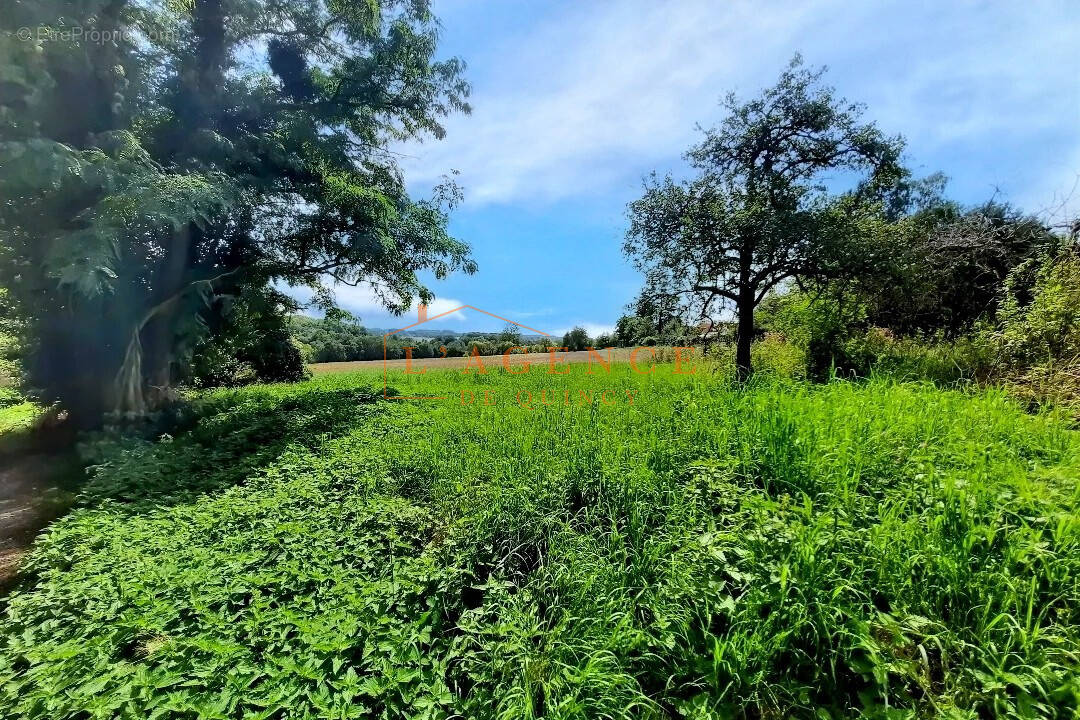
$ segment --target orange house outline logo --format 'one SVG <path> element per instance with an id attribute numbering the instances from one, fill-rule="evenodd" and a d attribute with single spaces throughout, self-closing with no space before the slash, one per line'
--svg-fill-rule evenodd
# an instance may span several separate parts
<path id="1" fill-rule="evenodd" d="M 552 337 L 550 334 L 477 307 L 468 304 L 464 304 L 433 316 L 428 317 L 428 308 L 426 304 L 419 304 L 418 309 L 418 321 L 412 324 L 384 334 L 384 399 L 405 400 L 446 400 L 449 396 L 412 396 L 400 395 L 390 396 L 388 392 L 388 339 L 392 336 L 405 331 L 465 309 L 473 310 L 540 335 L 544 337 Z"/>

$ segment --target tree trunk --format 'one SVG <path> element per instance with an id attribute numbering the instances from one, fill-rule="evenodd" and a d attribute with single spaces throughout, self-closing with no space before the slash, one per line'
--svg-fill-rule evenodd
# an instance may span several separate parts
<path id="1" fill-rule="evenodd" d="M 738 322 L 736 340 L 736 365 L 737 377 L 740 382 L 747 380 L 750 376 L 752 371 L 751 360 L 751 349 L 754 331 L 754 311 L 755 307 L 753 290 L 740 290 L 737 308 Z"/>
<path id="2" fill-rule="evenodd" d="M 177 313 L 174 308 L 165 310 L 149 323 L 143 334 L 144 357 L 143 362 L 143 375 L 146 386 L 146 409 L 151 412 L 175 400 L 175 393 L 172 387 L 173 374 L 172 370 L 176 340 L 174 326 Z"/>
<path id="3" fill-rule="evenodd" d="M 66 414 L 68 426 L 83 430 L 99 427 L 105 413 L 113 407 L 113 385 L 108 382 L 121 365 L 130 335 L 130 313 L 127 307 L 117 307 L 110 298 L 81 299 L 77 312 L 61 305 L 61 299 L 51 299 L 44 303 L 35 321 L 36 342 L 25 360 L 29 381 L 47 392 L 42 399 L 48 402 L 56 400 Z"/>
<path id="4" fill-rule="evenodd" d="M 178 306 L 184 293 L 191 290 L 186 275 L 192 249 L 192 229 L 190 225 L 174 233 L 163 265 L 153 278 L 157 289 L 150 297 L 150 305 L 133 325 L 124 360 L 115 378 L 115 411 L 131 417 L 140 417 L 160 407 L 172 398 L 171 373 L 175 347 L 175 325 Z"/>
<path id="5" fill-rule="evenodd" d="M 748 238 L 740 249 L 740 261 L 738 291 L 736 307 L 738 318 L 736 341 L 736 367 L 737 377 L 740 382 L 746 381 L 752 373 L 751 352 L 754 330 L 754 313 L 757 288 L 751 278 L 753 258 L 753 244 Z"/>
<path id="6" fill-rule="evenodd" d="M 148 299 L 142 315 L 133 325 L 124 360 L 114 380 L 115 409 L 131 417 L 143 416 L 169 402 L 173 398 L 172 372 L 176 351 L 176 334 L 179 315 L 183 311 L 182 296 L 192 288 L 189 274 L 200 232 L 193 222 L 173 233 L 166 247 L 166 254 L 152 279 L 153 291 Z M 186 137 L 179 147 L 180 158 L 190 160 L 199 158 L 200 133 L 214 128 L 222 106 L 225 66 L 227 61 L 224 6 L 222 0 L 196 0 L 193 10 L 194 51 L 185 59 L 181 79 Z"/>

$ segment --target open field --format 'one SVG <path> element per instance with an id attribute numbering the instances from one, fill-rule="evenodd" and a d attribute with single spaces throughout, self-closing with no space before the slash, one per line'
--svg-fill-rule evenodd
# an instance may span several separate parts
<path id="1" fill-rule="evenodd" d="M 385 368 L 404 371 L 408 362 L 403 359 L 382 360 L 320 363 L 311 364 L 307 367 L 316 375 L 331 373 L 381 371 Z M 537 366 L 551 367 L 551 354 L 520 354 L 515 352 L 509 355 L 481 356 L 481 361 L 486 369 L 494 369 L 506 366 L 518 367 L 527 363 Z M 448 357 L 446 358 L 416 358 L 411 361 L 411 367 L 417 370 L 428 368 L 436 369 L 459 370 L 465 368 L 466 362 L 471 360 L 475 369 L 476 360 L 468 357 Z M 591 358 L 595 363 L 597 356 L 587 351 L 556 353 L 556 365 L 589 363 Z M 606 361 L 610 357 L 612 363 L 628 363 L 633 350 L 626 348 L 614 348 L 609 351 L 603 350 L 596 351 L 600 358 Z M 638 353 L 636 357 L 638 364 L 646 368 L 651 361 L 649 348 L 645 348 Z"/>
<path id="2" fill-rule="evenodd" d="M 884 381 L 817 385 L 761 380 L 743 391 L 706 373 L 677 377 L 668 365 L 645 377 L 618 366 L 607 376 L 588 376 L 577 366 L 568 376 L 438 373 L 392 379 L 400 392 L 490 391 L 498 402 L 383 401 L 380 374 L 331 374 L 300 385 L 260 386 L 206 395 L 172 438 L 98 442 L 98 466 L 76 510 L 49 527 L 23 565 L 22 585 L 5 599 L 0 652 L 0 707 L 20 717 L 216 717 L 629 718 L 814 717 L 1070 717 L 1077 707 L 1080 639 L 1080 437 L 1052 417 L 1026 415 L 998 392 L 970 394 Z M 557 400 L 529 408 L 510 400 L 523 390 Z"/>

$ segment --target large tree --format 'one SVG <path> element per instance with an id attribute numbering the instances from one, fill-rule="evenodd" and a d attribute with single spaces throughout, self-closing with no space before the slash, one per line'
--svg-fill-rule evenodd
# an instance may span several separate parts
<path id="1" fill-rule="evenodd" d="M 768 292 L 789 278 L 802 279 L 852 272 L 870 244 L 862 242 L 876 226 L 890 189 L 905 175 L 898 162 L 902 146 L 900 138 L 888 138 L 871 123 L 860 122 L 862 107 L 839 98 L 820 81 L 824 70 L 807 70 L 797 56 L 774 84 L 755 99 L 743 103 L 732 93 L 723 103 L 728 116 L 686 155 L 698 174 L 685 182 L 654 175 L 647 179 L 643 197 L 629 205 L 630 226 L 623 249 L 645 275 L 644 297 L 667 301 L 677 299 L 688 322 L 706 320 L 731 307 L 738 317 L 736 364 L 741 377 L 749 375 L 755 309 Z"/>
<path id="2" fill-rule="evenodd" d="M 467 246 L 447 235 L 447 212 L 458 196 L 451 183 L 427 201 L 412 200 L 389 147 L 392 141 L 443 134 L 440 117 L 469 108 L 460 60 L 436 61 L 437 25 L 425 0 L 179 0 L 158 3 L 150 0 L 14 1 L 0 18 L 0 285 L 8 288 L 33 344 L 27 374 L 48 399 L 59 399 L 82 423 L 93 424 L 109 409 L 142 414 L 167 396 L 180 359 L 205 330 L 213 296 L 283 282 L 313 286 L 322 303 L 333 303 L 325 282 L 372 283 L 391 310 L 404 310 L 416 298 L 431 299 L 416 273 L 474 269 Z"/>

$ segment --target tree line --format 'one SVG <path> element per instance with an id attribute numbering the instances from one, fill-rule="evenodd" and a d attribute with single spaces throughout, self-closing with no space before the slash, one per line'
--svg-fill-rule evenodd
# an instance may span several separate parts
<path id="1" fill-rule="evenodd" d="M 417 337 L 404 334 L 387 335 L 366 328 L 355 318 L 345 313 L 332 313 L 322 319 L 297 314 L 290 319 L 291 340 L 306 363 L 363 361 L 405 358 L 407 348 L 413 358 L 461 357 L 475 353 L 483 356 L 498 355 L 508 352 L 526 352 L 543 353 L 554 347 L 576 352 L 591 346 L 606 347 L 615 344 L 613 337 L 603 335 L 593 338 L 580 326 L 570 329 L 560 337 L 543 338 L 538 335 L 524 334 L 511 322 L 499 332 L 478 332 L 434 334 L 430 337 Z M 259 374 L 252 369 L 247 373 L 253 377 Z"/>

